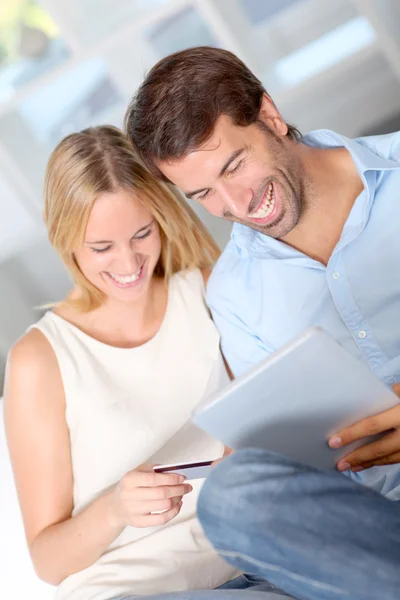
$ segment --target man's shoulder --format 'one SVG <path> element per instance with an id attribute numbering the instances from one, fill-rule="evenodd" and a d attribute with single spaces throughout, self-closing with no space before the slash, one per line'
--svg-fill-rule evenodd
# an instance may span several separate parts
<path id="1" fill-rule="evenodd" d="M 231 239 L 226 246 L 222 253 L 209 278 L 207 286 L 207 302 L 212 305 L 224 296 L 230 295 L 235 286 L 236 295 L 238 290 L 237 286 L 241 285 L 240 279 L 245 265 L 245 261 L 244 257 L 239 255 L 235 242 Z"/>
<path id="2" fill-rule="evenodd" d="M 231 239 L 226 246 L 213 269 L 208 282 L 208 291 L 214 291 L 221 287 L 223 287 L 231 281 L 233 272 L 237 269 L 240 263 L 240 257 L 238 254 L 234 241 Z"/>
<path id="3" fill-rule="evenodd" d="M 385 159 L 392 160 L 400 162 L 400 131 L 390 133 L 356 138 L 355 141 L 361 145 L 366 147 L 379 156 Z"/>

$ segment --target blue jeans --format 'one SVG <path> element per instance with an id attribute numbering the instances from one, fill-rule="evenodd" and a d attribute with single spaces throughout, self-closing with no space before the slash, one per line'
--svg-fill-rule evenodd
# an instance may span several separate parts
<path id="1" fill-rule="evenodd" d="M 400 596 L 400 504 L 388 500 L 374 491 L 360 485 L 339 473 L 319 471 L 296 463 L 279 455 L 259 449 L 249 449 L 235 453 L 220 463 L 206 480 L 199 499 L 198 514 L 206 534 L 215 547 L 226 560 L 243 571 L 260 576 L 299 600 L 398 600 Z"/>

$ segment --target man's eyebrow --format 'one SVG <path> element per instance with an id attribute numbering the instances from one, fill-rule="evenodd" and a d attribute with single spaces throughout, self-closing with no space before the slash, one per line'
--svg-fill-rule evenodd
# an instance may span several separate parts
<path id="1" fill-rule="evenodd" d="M 86 241 L 83 243 L 91 245 L 102 244 L 110 244 L 114 242 L 111 240 L 101 240 L 97 241 Z M 153 218 L 149 223 L 143 226 L 134 233 L 132 237 L 136 236 L 137 235 L 143 231 L 147 229 L 153 224 L 154 220 Z"/>
<path id="2" fill-rule="evenodd" d="M 234 151 L 229 157 L 221 169 L 219 173 L 218 177 L 222 177 L 226 172 L 229 167 L 234 160 L 243 153 L 246 149 L 245 146 Z M 202 192 L 207 191 L 208 188 L 202 188 L 187 193 L 185 192 L 186 197 L 191 199 L 196 195 Z"/>

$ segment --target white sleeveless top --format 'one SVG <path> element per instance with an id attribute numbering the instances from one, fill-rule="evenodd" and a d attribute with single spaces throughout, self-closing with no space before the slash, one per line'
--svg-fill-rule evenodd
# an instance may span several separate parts
<path id="1" fill-rule="evenodd" d="M 144 463 L 166 463 L 217 458 L 223 453 L 223 445 L 191 424 L 190 415 L 205 393 L 227 384 L 228 378 L 219 349 L 219 336 L 205 306 L 203 278 L 199 270 L 173 276 L 170 281 L 167 310 L 162 325 L 155 337 L 140 347 L 122 349 L 103 344 L 52 312 L 48 312 L 36 325 L 50 342 L 58 360 L 66 397 L 66 416 L 70 437 L 74 484 L 73 495 L 73 516 L 115 484 L 129 471 Z M 183 506 L 179 515 L 165 526 L 150 528 L 126 528 L 96 563 L 64 580 L 57 590 L 56 600 L 108 600 L 119 596 L 152 594 L 182 590 L 215 588 L 237 574 L 214 551 L 206 540 L 196 516 L 196 504 L 202 480 L 191 481 L 195 490 L 183 498 Z"/>

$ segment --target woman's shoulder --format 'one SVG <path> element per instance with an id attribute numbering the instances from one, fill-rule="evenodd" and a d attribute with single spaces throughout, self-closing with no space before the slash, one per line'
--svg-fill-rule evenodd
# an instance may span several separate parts
<path id="1" fill-rule="evenodd" d="M 30 427 L 34 431 L 44 432 L 42 425 L 50 422 L 53 438 L 57 427 L 62 427 L 65 419 L 65 399 L 63 385 L 55 355 L 47 339 L 38 329 L 32 328 L 14 344 L 9 353 L 7 362 L 4 392 L 4 416 L 9 438 L 14 440 L 13 444 L 20 444 L 21 436 L 25 440 L 22 447 L 26 448 L 26 428 Z M 30 438 L 28 434 L 28 447 Z"/>
<path id="2" fill-rule="evenodd" d="M 22 370 L 26 372 L 44 368 L 51 368 L 52 364 L 56 364 L 54 352 L 47 338 L 39 328 L 32 327 L 13 345 L 9 353 L 8 358 L 9 368 L 14 367 L 15 369 Z"/>
<path id="3" fill-rule="evenodd" d="M 48 402 L 53 402 L 56 397 L 62 398 L 63 391 L 58 364 L 55 354 L 49 342 L 40 330 L 32 328 L 14 344 L 8 355 L 6 371 L 4 400 L 7 407 L 14 406 L 16 410 L 25 410 L 27 403 L 32 407 L 46 407 Z"/>

